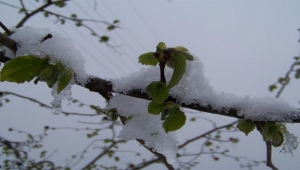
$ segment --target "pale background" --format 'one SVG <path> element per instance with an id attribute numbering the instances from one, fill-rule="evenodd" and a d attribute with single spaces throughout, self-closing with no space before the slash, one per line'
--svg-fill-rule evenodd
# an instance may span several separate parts
<path id="1" fill-rule="evenodd" d="M 113 0 L 88 0 L 84 1 L 74 0 L 63 9 L 52 7 L 48 9 L 68 16 L 72 13 L 76 13 L 78 17 L 107 21 L 120 20 L 120 29 L 108 32 L 103 24 L 89 24 L 100 34 L 106 34 L 110 36 L 112 45 L 122 45 L 115 48 L 117 52 L 103 44 L 99 44 L 96 38 L 89 35 L 88 31 L 83 28 L 77 28 L 73 23 L 68 22 L 62 27 L 55 23 L 55 18 L 47 19 L 41 14 L 35 16 L 26 23 L 27 26 L 44 27 L 57 31 L 71 38 L 86 59 L 86 70 L 88 74 L 96 75 L 102 78 L 118 78 L 139 70 L 141 66 L 137 63 L 137 58 L 140 54 L 150 51 L 154 51 L 158 42 L 163 41 L 169 46 L 186 46 L 190 52 L 201 59 L 204 64 L 205 74 L 215 90 L 242 96 L 248 95 L 252 97 L 261 96 L 276 96 L 268 91 L 268 86 L 275 82 L 279 77 L 284 75 L 293 61 L 293 57 L 299 55 L 299 34 L 297 30 L 300 26 L 300 1 L 296 0 L 208 0 L 204 1 L 180 0 L 133 0 L 129 1 Z M 0 135 L 6 137 L 8 127 L 17 127 L 26 131 L 40 133 L 44 125 L 68 126 L 77 125 L 76 121 L 88 118 L 56 116 L 49 111 L 21 99 L 13 98 L 11 103 L 0 108 Z M 236 145 L 229 145 L 228 148 L 237 155 L 246 156 L 251 159 L 258 160 L 265 160 L 265 146 L 259 133 L 255 131 L 247 137 L 243 133 L 236 134 L 242 141 Z M 27 83 L 20 85 L 0 82 L 0 90 L 15 92 L 38 99 L 46 103 L 50 103 L 52 99 L 50 91 L 44 83 L 36 86 L 32 83 Z M 77 134 L 67 131 L 61 131 L 70 134 L 67 138 L 59 133 L 53 133 L 48 139 L 54 138 L 57 143 L 53 146 L 53 141 L 46 141 L 50 149 L 56 149 L 58 144 L 63 147 L 56 157 L 58 162 L 63 164 L 64 160 L 59 159 L 67 157 L 74 152 L 79 151 L 73 140 Z M 281 148 L 275 148 L 273 163 L 280 169 L 299 169 L 300 163 L 300 154 L 299 149 L 294 152 L 294 158 L 279 153 Z M 199 166 L 202 169 L 240 169 L 238 162 L 225 158 L 218 162 L 213 162 L 210 157 L 203 157 Z M 73 98 L 79 98 L 86 103 L 104 106 L 104 101 L 100 96 L 78 86 L 72 86 Z M 0 4 L 0 19 L 6 26 L 14 26 L 24 15 L 18 14 L 18 10 Z M 285 90 L 281 97 L 294 106 L 299 107 L 300 82 L 292 80 L 291 84 Z M 181 142 L 201 130 L 211 128 L 195 123 L 191 123 L 178 132 L 178 138 Z M 221 125 L 234 120 L 214 115 L 208 117 L 213 118 Z M 300 137 L 299 124 L 289 124 L 288 127 L 291 132 Z M 32 0 L 27 0 L 26 7 L 33 10 L 38 5 Z M 143 148 L 133 141 L 128 147 L 144 152 Z M 1 0 L 4 2 L 19 5 L 19 1 Z M 86 142 L 84 135 L 81 140 L 75 139 L 80 144 Z M 72 106 L 64 106 L 64 110 L 72 110 Z M 211 115 L 208 113 L 196 113 L 202 116 Z M 255 169 L 269 169 L 263 165 Z M 124 164 L 131 157 L 122 159 Z"/>

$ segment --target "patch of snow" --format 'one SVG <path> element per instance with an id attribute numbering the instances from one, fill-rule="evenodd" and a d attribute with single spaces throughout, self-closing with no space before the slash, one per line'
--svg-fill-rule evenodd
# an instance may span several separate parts
<path id="1" fill-rule="evenodd" d="M 60 62 L 75 71 L 76 77 L 79 82 L 84 84 L 87 79 L 85 68 L 84 69 L 85 64 L 85 60 L 82 56 L 79 50 L 76 49 L 71 39 L 63 36 L 59 33 L 51 31 L 48 29 L 42 28 L 26 27 L 15 29 L 15 33 L 9 37 L 13 39 L 18 43 L 18 49 L 15 56 L 11 51 L 5 47 L 2 48 L 6 51 L 6 57 L 14 58 L 20 56 L 28 55 L 32 55 L 43 58 L 49 56 L 51 59 L 50 63 Z M 50 34 L 54 37 L 48 39 L 43 42 L 40 41 L 48 34 Z"/>
<path id="2" fill-rule="evenodd" d="M 117 109 L 119 114 L 129 118 L 123 128 L 120 132 L 119 137 L 125 140 L 141 139 L 145 141 L 145 146 L 151 148 L 160 153 L 164 155 L 167 159 L 168 163 L 172 164 L 173 166 L 177 166 L 177 160 L 176 156 L 178 149 L 176 142 L 176 132 L 166 133 L 162 126 L 163 121 L 161 120 L 160 116 L 156 115 L 152 115 L 147 112 L 147 107 L 150 101 L 135 98 L 117 94 L 117 95 L 113 97 L 110 101 L 109 106 Z"/>

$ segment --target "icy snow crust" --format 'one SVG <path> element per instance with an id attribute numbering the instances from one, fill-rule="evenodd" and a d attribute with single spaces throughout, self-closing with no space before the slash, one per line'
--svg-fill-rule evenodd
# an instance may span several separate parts
<path id="1" fill-rule="evenodd" d="M 61 62 L 62 63 L 73 70 L 76 74 L 76 78 L 80 83 L 84 83 L 87 79 L 85 68 L 84 69 L 85 64 L 85 60 L 80 53 L 75 47 L 72 40 L 66 37 L 64 37 L 59 33 L 51 31 L 49 29 L 29 27 L 24 27 L 14 31 L 16 32 L 9 37 L 13 39 L 18 43 L 18 49 L 15 56 L 11 51 L 6 48 L 6 55 L 11 58 L 14 58 L 18 56 L 32 55 L 43 58 L 47 56 L 51 57 L 51 63 Z M 41 41 L 47 34 L 51 34 L 53 37 L 48 39 L 41 43 Z"/>
<path id="2" fill-rule="evenodd" d="M 220 110 L 234 108 L 238 110 L 238 115 L 255 121 L 279 121 L 292 122 L 292 118 L 299 116 L 297 109 L 281 99 L 269 97 L 258 97 L 252 98 L 248 96 L 243 97 L 239 97 L 232 94 L 222 93 L 216 93 L 204 75 L 202 62 L 197 58 L 193 61 L 187 61 L 187 70 L 179 84 L 170 90 L 170 94 L 182 103 L 189 104 L 197 103 L 206 106 L 210 105 L 213 109 Z M 127 77 L 120 78 L 112 81 L 113 83 L 114 91 L 119 92 L 128 92 L 139 89 L 143 90 L 153 81 L 159 81 L 159 67 L 149 67 L 148 69 L 144 69 Z M 165 73 L 168 81 L 171 77 L 173 69 L 167 68 Z"/>

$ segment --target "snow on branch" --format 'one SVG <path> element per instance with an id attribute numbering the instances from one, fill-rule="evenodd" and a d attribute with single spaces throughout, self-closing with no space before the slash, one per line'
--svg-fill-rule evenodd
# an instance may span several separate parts
<path id="1" fill-rule="evenodd" d="M 171 89 L 168 100 L 179 104 L 183 107 L 204 112 L 210 113 L 242 119 L 257 121 L 264 121 L 289 122 L 300 123 L 300 117 L 299 110 L 291 106 L 286 102 L 281 99 L 272 98 L 270 97 L 252 98 L 248 96 L 244 97 L 238 97 L 232 94 L 220 93 L 216 93 L 205 77 L 203 71 L 203 65 L 197 57 L 194 61 L 187 61 L 187 70 L 179 84 Z M 74 75 L 75 83 L 94 92 L 100 93 L 107 101 L 112 97 L 112 93 L 117 93 L 141 99 L 151 100 L 149 96 L 144 90 L 152 81 L 159 80 L 159 69 L 156 67 L 142 70 L 137 73 L 133 74 L 128 77 L 124 77 L 120 79 L 111 81 L 105 80 L 95 76 L 87 76 L 83 67 L 85 61 L 78 58 L 79 59 L 74 59 L 74 54 L 78 52 L 74 49 L 72 53 L 67 55 L 72 56 L 72 60 L 70 60 L 64 56 L 60 56 L 61 51 L 51 49 L 47 49 L 47 44 L 56 43 L 62 43 L 52 38 L 50 38 L 37 47 L 42 50 L 43 55 L 50 55 L 59 56 L 58 58 L 54 58 L 54 60 L 58 60 L 74 70 Z M 24 40 L 28 42 L 29 37 L 25 35 L 18 37 L 16 33 L 12 35 L 13 39 L 0 33 L 0 43 L 8 49 L 4 55 L 0 55 L 0 62 L 4 63 L 12 58 L 16 53 L 19 55 L 25 54 L 29 52 L 26 48 L 26 44 L 19 44 L 25 41 Z M 40 36 L 45 36 L 50 32 L 55 37 L 60 36 L 45 29 L 39 32 L 30 27 L 26 27 L 26 32 L 34 32 L 40 34 Z M 171 71 L 167 69 L 166 72 L 166 78 L 170 80 Z M 39 44 L 32 40 L 31 44 Z M 64 39 L 64 42 L 71 41 L 68 39 Z M 35 51 L 36 53 L 40 53 L 42 51 Z M 64 47 L 69 48 L 69 46 L 65 46 Z"/>

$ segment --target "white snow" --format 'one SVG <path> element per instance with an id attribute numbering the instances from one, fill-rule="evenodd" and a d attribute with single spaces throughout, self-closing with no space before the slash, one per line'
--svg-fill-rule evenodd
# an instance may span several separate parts
<path id="1" fill-rule="evenodd" d="M 49 56 L 51 59 L 50 63 L 60 62 L 72 69 L 76 73 L 76 77 L 80 83 L 84 83 L 87 78 L 86 72 L 84 67 L 85 65 L 85 60 L 82 56 L 79 50 L 76 49 L 71 39 L 63 36 L 59 33 L 48 30 L 50 29 L 43 28 L 27 27 L 23 27 L 14 31 L 16 32 L 9 37 L 13 39 L 18 43 L 18 49 L 15 56 L 11 51 L 5 47 L 2 48 L 6 51 L 6 56 L 12 58 L 19 56 L 32 55 L 43 58 Z M 41 41 L 47 34 L 51 34 L 53 37 L 48 39 L 41 43 Z"/>
<path id="2" fill-rule="evenodd" d="M 177 160 L 176 156 L 178 149 L 176 143 L 176 137 L 175 132 L 166 133 L 162 126 L 163 121 L 161 120 L 160 116 L 152 115 L 147 112 L 147 107 L 150 101 L 135 98 L 122 95 L 115 95 L 111 100 L 109 104 L 110 108 L 116 108 L 119 114 L 126 117 L 130 117 L 123 128 L 120 132 L 119 137 L 125 140 L 143 139 L 145 141 L 145 145 L 164 155 L 167 159 L 168 163 L 172 164 L 173 166 L 177 166 Z"/>
<path id="3" fill-rule="evenodd" d="M 194 61 L 187 61 L 187 67 L 186 72 L 179 84 L 170 90 L 171 95 L 179 100 L 179 102 L 187 104 L 197 103 L 205 106 L 209 105 L 213 107 L 213 109 L 219 110 L 224 109 L 234 108 L 238 110 L 238 115 L 248 119 L 259 121 L 279 121 L 292 122 L 292 118 L 300 117 L 297 109 L 281 99 L 269 97 L 255 97 L 253 98 L 249 96 L 241 97 L 232 94 L 222 93 L 217 93 L 212 87 L 204 75 L 202 62 L 196 57 Z M 128 92 L 139 89 L 143 91 L 152 81 L 160 81 L 159 75 L 160 75 L 158 67 L 149 67 L 148 69 L 144 69 L 129 76 L 111 81 L 113 82 L 114 91 L 119 92 Z M 168 68 L 165 71 L 167 80 L 171 79 L 172 69 Z"/>
<path id="4" fill-rule="evenodd" d="M 76 49 L 71 39 L 63 36 L 59 33 L 48 30 L 50 29 L 40 28 L 28 27 L 24 27 L 19 29 L 14 29 L 15 33 L 9 37 L 13 39 L 18 43 L 18 49 L 15 55 L 8 48 L 4 47 L 3 48 L 7 54 L 4 54 L 8 57 L 13 58 L 20 56 L 29 55 L 33 55 L 38 57 L 43 58 L 47 56 L 50 57 L 49 64 L 55 64 L 59 62 L 72 69 L 76 75 L 76 80 L 80 83 L 84 84 L 88 78 L 84 67 L 85 65 L 85 60 L 82 56 L 79 50 Z M 62 112 L 61 104 L 62 100 L 71 98 L 71 84 L 75 84 L 73 79 L 68 86 L 62 91 L 58 95 L 56 89 L 56 84 L 52 89 L 52 95 L 55 99 L 51 103 L 54 114 L 58 114 Z M 52 34 L 52 37 L 42 42 L 40 41 L 48 34 Z"/>

